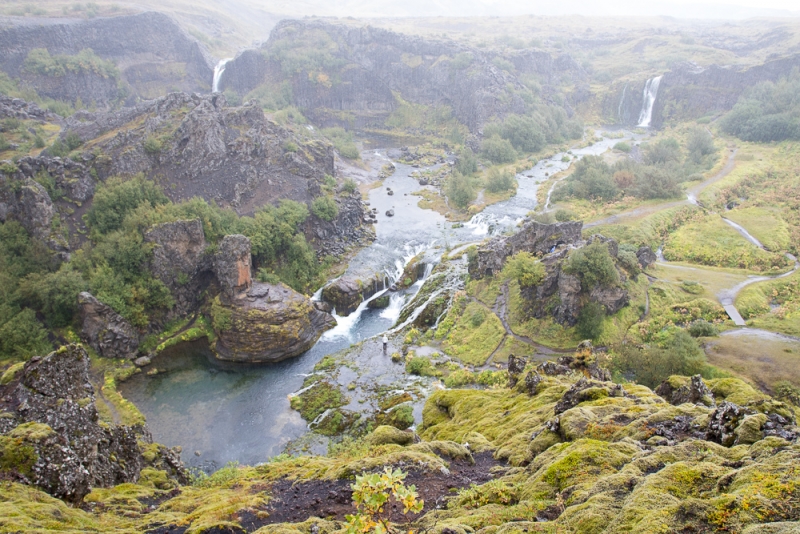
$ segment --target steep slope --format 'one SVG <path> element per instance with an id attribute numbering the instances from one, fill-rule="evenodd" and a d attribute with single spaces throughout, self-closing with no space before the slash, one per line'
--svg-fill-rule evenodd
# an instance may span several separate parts
<path id="1" fill-rule="evenodd" d="M 221 90 L 230 89 L 244 96 L 261 86 L 274 87 L 289 79 L 293 102 L 319 122 L 335 122 L 352 115 L 357 125 L 382 126 L 387 117 L 401 105 L 403 100 L 432 107 L 446 106 L 459 121 L 476 133 L 492 116 L 524 112 L 526 104 L 519 94 L 525 89 L 516 78 L 492 64 L 489 57 L 476 49 L 450 41 L 418 38 L 368 26 L 345 25 L 321 20 L 281 21 L 261 49 L 245 51 L 227 65 L 220 86 Z"/>
<path id="2" fill-rule="evenodd" d="M 209 91 L 212 79 L 213 60 L 198 42 L 182 30 L 172 18 L 161 13 L 147 12 L 135 15 L 86 20 L 54 19 L 41 19 L 33 23 L 25 20 L 7 19 L 9 23 L 0 30 L 0 46 L 5 52 L 0 60 L 0 69 L 26 87 L 30 87 L 41 96 L 74 103 L 78 98 L 85 104 L 95 103 L 101 106 L 117 102 L 160 97 L 168 91 Z M 86 49 L 93 51 L 93 57 L 86 57 Z"/>

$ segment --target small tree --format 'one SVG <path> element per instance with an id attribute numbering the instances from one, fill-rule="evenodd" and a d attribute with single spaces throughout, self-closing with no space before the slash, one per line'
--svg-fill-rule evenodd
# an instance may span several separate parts
<path id="1" fill-rule="evenodd" d="M 311 210 L 314 215 L 326 221 L 332 221 L 338 214 L 338 207 L 335 201 L 332 197 L 326 195 L 316 198 L 312 203 Z"/>
<path id="2" fill-rule="evenodd" d="M 475 192 L 473 187 L 468 178 L 457 171 L 454 171 L 447 181 L 445 188 L 445 192 L 449 200 L 457 207 L 462 208 L 466 208 L 475 197 Z"/>
<path id="3" fill-rule="evenodd" d="M 403 506 L 403 514 L 422 512 L 424 501 L 419 499 L 415 486 L 406 486 L 402 483 L 406 477 L 406 473 L 399 469 L 393 470 L 387 466 L 382 473 L 365 474 L 356 477 L 356 482 L 351 486 L 353 490 L 353 502 L 358 510 L 356 514 L 346 516 L 347 522 L 347 534 L 363 534 L 367 533 L 384 534 L 400 532 L 390 524 L 388 519 L 385 515 L 384 509 L 389 500 L 393 499 Z"/>
<path id="4" fill-rule="evenodd" d="M 486 184 L 486 189 L 491 192 L 495 193 L 507 191 L 514 187 L 514 175 L 509 171 L 500 171 L 494 167 L 488 173 Z"/>
<path id="5" fill-rule="evenodd" d="M 590 290 L 597 286 L 615 286 L 619 281 L 619 276 L 614 261 L 609 252 L 607 244 L 600 241 L 595 241 L 589 245 L 573 251 L 565 263 L 563 270 L 569 274 L 577 274 L 585 285 L 585 289 Z"/>
<path id="6" fill-rule="evenodd" d="M 528 287 L 535 286 L 541 283 L 545 276 L 545 269 L 542 263 L 536 260 L 531 253 L 521 251 L 508 259 L 503 270 L 503 276 L 516 279 L 521 287 Z"/>
<path id="7" fill-rule="evenodd" d="M 576 330 L 581 338 L 596 340 L 603 333 L 603 321 L 605 314 L 605 310 L 603 306 L 596 302 L 588 302 L 580 311 L 577 320 Z"/>

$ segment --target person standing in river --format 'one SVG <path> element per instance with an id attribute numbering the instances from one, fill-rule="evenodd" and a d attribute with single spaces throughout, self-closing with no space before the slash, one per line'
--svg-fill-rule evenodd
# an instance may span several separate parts
<path id="1" fill-rule="evenodd" d="M 383 345 L 383 351 L 384 355 L 387 351 L 388 343 L 388 338 L 386 334 L 384 334 L 382 339 Z"/>

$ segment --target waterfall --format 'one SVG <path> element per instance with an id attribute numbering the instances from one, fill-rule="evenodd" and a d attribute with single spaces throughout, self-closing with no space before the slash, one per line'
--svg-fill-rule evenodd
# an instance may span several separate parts
<path id="1" fill-rule="evenodd" d="M 227 58 L 222 60 L 215 66 L 213 75 L 212 86 L 212 92 L 219 92 L 219 84 L 222 74 L 224 73 L 226 64 L 234 58 Z"/>
<path id="2" fill-rule="evenodd" d="M 622 96 L 618 107 L 618 119 L 620 123 L 624 122 L 622 110 L 623 110 L 623 105 L 625 100 L 627 88 L 628 88 L 628 84 L 626 83 L 625 87 L 624 85 Z"/>
<path id="3" fill-rule="evenodd" d="M 640 113 L 638 127 L 649 127 L 651 123 L 653 109 L 662 76 L 658 76 L 650 79 L 646 83 L 643 92 L 643 100 L 642 109 Z"/>

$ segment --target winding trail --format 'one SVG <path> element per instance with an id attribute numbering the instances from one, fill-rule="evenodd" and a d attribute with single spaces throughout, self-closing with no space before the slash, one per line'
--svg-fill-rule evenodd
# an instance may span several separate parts
<path id="1" fill-rule="evenodd" d="M 500 294 L 498 295 L 492 308 L 474 297 L 469 297 L 471 301 L 478 303 L 483 307 L 497 316 L 500 320 L 505 332 L 500 342 L 480 368 L 486 368 L 493 360 L 497 352 L 501 350 L 509 337 L 510 337 L 535 349 L 535 354 L 547 357 L 557 354 L 573 353 L 573 349 L 560 349 L 546 346 L 536 342 L 530 338 L 516 333 L 512 329 L 508 321 L 508 281 L 501 286 Z"/>

